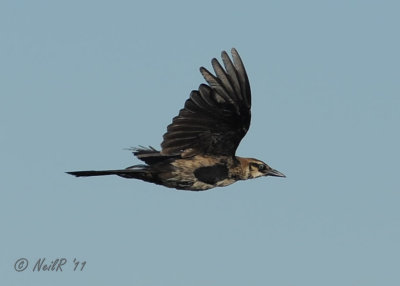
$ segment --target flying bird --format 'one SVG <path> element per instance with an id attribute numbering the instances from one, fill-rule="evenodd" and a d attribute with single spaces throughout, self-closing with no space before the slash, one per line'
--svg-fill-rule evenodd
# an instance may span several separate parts
<path id="1" fill-rule="evenodd" d="M 242 60 L 234 47 L 231 51 L 233 62 L 224 50 L 221 55 L 224 67 L 214 58 L 211 62 L 215 75 L 203 67 L 199 68 L 201 73 L 208 84 L 201 84 L 198 89 L 192 91 L 184 106 L 168 127 L 161 144 L 161 152 L 151 147 L 141 147 L 133 149 L 133 154 L 145 164 L 131 166 L 125 169 L 96 171 L 75 171 L 66 173 L 80 177 L 110 175 L 116 175 L 126 178 L 132 178 L 182 190 L 201 191 L 229 185 L 238 181 L 267 176 L 285 177 L 285 175 L 259 160 L 251 158 L 243 158 L 235 155 L 237 147 L 249 129 L 251 118 L 251 94 L 249 81 Z"/>

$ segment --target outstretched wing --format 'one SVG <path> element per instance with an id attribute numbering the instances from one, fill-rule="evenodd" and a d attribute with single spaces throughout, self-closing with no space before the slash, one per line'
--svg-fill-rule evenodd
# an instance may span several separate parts
<path id="1" fill-rule="evenodd" d="M 186 100 L 185 105 L 167 128 L 167 132 L 163 135 L 162 149 L 161 154 L 182 154 L 182 156 L 191 156 L 197 154 L 224 155 L 234 155 L 238 145 L 249 129 L 251 117 L 251 93 L 248 78 L 242 60 L 234 47 L 231 51 L 233 60 L 233 63 L 227 54 L 224 50 L 221 55 L 225 70 L 220 64 L 216 58 L 212 59 L 212 65 L 216 75 L 214 75 L 202 66 L 199 70 L 209 85 L 201 84 L 198 90 L 191 91 L 190 98 Z"/>

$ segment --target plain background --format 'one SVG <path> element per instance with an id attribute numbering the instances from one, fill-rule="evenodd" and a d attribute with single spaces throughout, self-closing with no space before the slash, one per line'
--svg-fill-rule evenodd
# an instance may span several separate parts
<path id="1" fill-rule="evenodd" d="M 400 112 L 399 1 L 54 1 L 0 1 L 0 109 L 1 131 L 0 197 L 1 243 L 0 273 L 1 285 L 191 285 L 326 285 L 400 285 L 399 136 Z M 252 125 L 237 155 L 260 158 L 285 174 L 287 178 L 261 178 L 199 193 L 174 190 L 135 180 L 128 180 L 117 177 L 75 178 L 63 172 L 75 170 L 121 168 L 139 163 L 126 148 L 141 145 L 151 145 L 158 148 L 167 126 L 182 107 L 191 90 L 204 81 L 198 70 L 201 65 L 210 68 L 210 60 L 231 47 L 237 47 L 247 68 L 253 94 Z M 33 264 L 40 258 L 69 260 L 62 272 L 32 272 Z M 21 273 L 14 270 L 14 261 L 23 257 L 29 260 L 29 267 Z M 83 271 L 73 271 L 73 258 L 87 263 Z"/>

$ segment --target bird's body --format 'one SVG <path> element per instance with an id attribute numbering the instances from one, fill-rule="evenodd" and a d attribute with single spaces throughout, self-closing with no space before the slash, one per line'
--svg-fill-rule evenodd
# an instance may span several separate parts
<path id="1" fill-rule="evenodd" d="M 145 165 L 137 165 L 119 170 L 67 172 L 76 176 L 89 176 L 116 175 L 127 178 L 134 178 L 172 188 L 197 191 L 205 190 L 215 187 L 221 187 L 229 185 L 239 180 L 244 180 L 264 176 L 273 176 L 284 177 L 283 174 L 271 168 L 260 160 L 235 156 L 236 150 L 241 140 L 245 135 L 250 125 L 251 96 L 249 83 L 244 66 L 236 50 L 232 48 L 233 64 L 226 52 L 222 52 L 222 58 L 225 67 L 225 71 L 217 60 L 213 58 L 212 63 L 216 76 L 212 75 L 209 71 L 202 67 L 200 70 L 209 85 L 201 84 L 198 90 L 192 91 L 190 97 L 168 128 L 161 146 L 163 150 L 159 151 L 151 147 L 147 148 L 136 148 L 132 151 L 136 157 L 146 163 Z"/>

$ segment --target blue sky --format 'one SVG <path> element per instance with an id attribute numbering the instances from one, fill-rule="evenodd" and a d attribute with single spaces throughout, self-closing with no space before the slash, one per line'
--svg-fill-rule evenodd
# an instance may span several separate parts
<path id="1" fill-rule="evenodd" d="M 394 1 L 204 1 L 2 1 L 0 5 L 0 53 L 1 187 L 0 198 L 1 242 L 0 277 L 4 285 L 253 285 L 399 285 L 400 227 L 398 164 L 400 159 L 399 16 L 399 3 Z M 253 94 L 252 125 L 238 150 L 238 155 L 259 158 L 286 174 L 287 178 L 261 178 L 199 193 L 179 191 L 120 177 L 75 178 L 63 172 L 74 170 L 123 168 L 139 162 L 124 148 L 141 145 L 159 146 L 167 126 L 183 105 L 191 90 L 204 82 L 198 70 L 201 65 L 210 68 L 210 60 L 231 47 L 237 47 L 247 68 Z M 40 257 L 49 261 L 59 258 L 68 259 L 62 272 L 32 272 L 33 265 Z M 27 258 L 30 266 L 23 272 L 14 271 L 14 263 L 20 258 Z M 73 259 L 87 263 L 82 271 L 73 271 Z"/>

